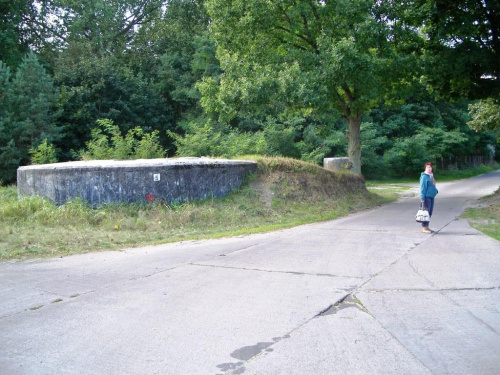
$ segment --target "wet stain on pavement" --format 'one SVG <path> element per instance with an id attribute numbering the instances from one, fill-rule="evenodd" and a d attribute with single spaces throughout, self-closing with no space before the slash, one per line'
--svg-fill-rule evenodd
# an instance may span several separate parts
<path id="1" fill-rule="evenodd" d="M 238 362 L 234 363 L 224 363 L 216 366 L 223 372 L 226 372 L 231 370 L 235 370 L 242 366 L 243 364 L 243 362 Z"/>
<path id="2" fill-rule="evenodd" d="M 283 339 L 291 338 L 289 334 L 282 337 L 274 337 L 272 342 L 260 342 L 255 345 L 247 346 L 241 348 L 236 350 L 230 354 L 231 357 L 237 359 L 241 361 L 247 361 L 258 355 L 262 353 L 269 353 L 275 350 L 269 347 Z M 231 374 L 235 375 L 239 374 L 243 374 L 245 371 L 244 362 L 230 362 L 217 365 L 218 368 L 223 372 L 231 371 L 232 370 Z"/>
<path id="3" fill-rule="evenodd" d="M 255 356 L 259 354 L 273 344 L 275 342 L 260 342 L 255 345 L 243 347 L 234 351 L 235 352 L 231 353 L 231 357 L 241 360 L 242 360 L 246 361 Z"/>

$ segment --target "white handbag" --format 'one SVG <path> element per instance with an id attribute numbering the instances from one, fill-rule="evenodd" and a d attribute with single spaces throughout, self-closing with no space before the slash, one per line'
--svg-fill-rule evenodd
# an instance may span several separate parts
<path id="1" fill-rule="evenodd" d="M 426 207 L 425 208 L 425 204 L 422 202 L 417 212 L 416 217 L 415 216 L 417 222 L 428 222 L 430 221 L 430 217 Z"/>

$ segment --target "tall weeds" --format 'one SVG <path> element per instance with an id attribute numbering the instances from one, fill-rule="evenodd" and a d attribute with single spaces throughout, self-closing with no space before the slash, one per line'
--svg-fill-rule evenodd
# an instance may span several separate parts
<path id="1" fill-rule="evenodd" d="M 73 200 L 60 207 L 41 197 L 18 197 L 15 186 L 0 187 L 0 259 L 7 259 L 62 255 L 146 245 L 189 239 L 209 238 L 264 231 L 338 217 L 352 211 L 369 207 L 382 202 L 379 198 L 365 189 L 363 178 L 350 174 L 334 174 L 315 165 L 285 158 L 258 158 L 258 169 L 239 190 L 223 198 L 179 204 L 157 201 L 146 204 L 110 204 L 94 209 L 81 200 Z"/>

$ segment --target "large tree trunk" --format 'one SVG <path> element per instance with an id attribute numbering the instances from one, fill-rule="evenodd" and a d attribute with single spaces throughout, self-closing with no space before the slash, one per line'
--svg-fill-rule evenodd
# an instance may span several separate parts
<path id="1" fill-rule="evenodd" d="M 355 105 L 356 98 L 352 92 L 358 91 L 345 85 L 342 88 L 343 94 L 340 98 L 339 104 L 342 109 L 344 120 L 347 126 L 347 132 L 346 136 L 348 141 L 348 154 L 349 160 L 352 165 L 351 171 L 357 174 L 361 174 L 361 144 L 360 129 L 362 118 L 362 113 L 358 108 L 357 110 Z"/>
<path id="2" fill-rule="evenodd" d="M 360 128 L 362 117 L 360 113 L 353 116 L 351 116 L 345 119 L 347 124 L 348 154 L 349 160 L 352 165 L 352 172 L 359 174 L 361 174 L 361 147 Z"/>

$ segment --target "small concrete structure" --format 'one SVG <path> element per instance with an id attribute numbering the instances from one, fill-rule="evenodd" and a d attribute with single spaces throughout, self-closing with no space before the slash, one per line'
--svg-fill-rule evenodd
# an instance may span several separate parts
<path id="1" fill-rule="evenodd" d="M 224 196 L 238 188 L 249 173 L 256 170 L 257 164 L 251 161 L 202 158 L 174 158 L 168 159 L 120 160 L 103 160 L 83 161 L 25 166 L 18 169 L 17 174 L 18 196 L 29 196 L 40 195 L 59 205 L 76 198 L 80 198 L 93 206 L 114 202 L 134 203 L 149 202 L 156 200 L 163 200 L 169 203 L 191 201 Z"/>
<path id="2" fill-rule="evenodd" d="M 333 171 L 351 170 L 352 168 L 352 163 L 350 162 L 348 157 L 336 157 L 334 158 L 324 158 L 324 160 L 323 165 L 325 169 Z"/>

